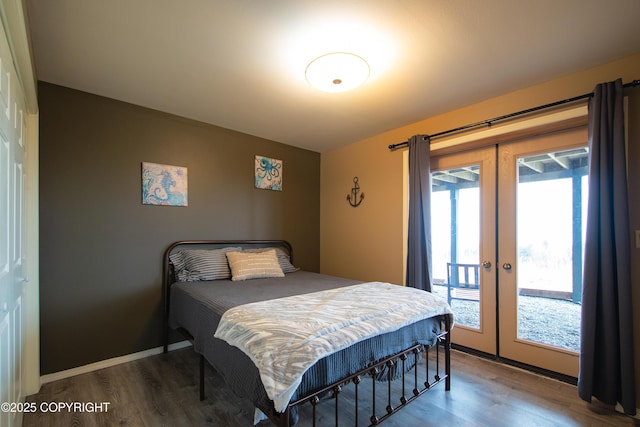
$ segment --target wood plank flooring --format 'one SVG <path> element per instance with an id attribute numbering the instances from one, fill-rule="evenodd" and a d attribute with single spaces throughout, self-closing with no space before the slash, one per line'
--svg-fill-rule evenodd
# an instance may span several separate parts
<path id="1" fill-rule="evenodd" d="M 39 393 L 28 397 L 26 402 L 34 402 L 39 407 L 42 402 L 109 402 L 108 412 L 71 412 L 64 410 L 57 413 L 28 413 L 24 415 L 23 426 L 116 426 L 251 426 L 253 422 L 253 408 L 249 402 L 235 396 L 224 384 L 220 376 L 208 365 L 206 379 L 207 399 L 201 402 L 198 396 L 198 358 L 189 347 L 171 352 L 45 384 Z M 574 386 L 494 362 L 452 350 L 452 389 L 447 393 L 442 383 L 381 424 L 386 427 L 449 426 L 640 426 L 639 420 L 616 413 L 597 403 L 590 405 L 579 399 Z M 333 407 L 321 414 L 319 424 L 333 425 Z M 310 425 L 308 404 L 301 411 L 299 426 Z M 340 409 L 347 418 L 352 416 L 344 403 L 340 403 Z M 269 426 L 270 422 L 262 422 L 261 426 Z M 364 416 L 359 419 L 364 426 Z"/>

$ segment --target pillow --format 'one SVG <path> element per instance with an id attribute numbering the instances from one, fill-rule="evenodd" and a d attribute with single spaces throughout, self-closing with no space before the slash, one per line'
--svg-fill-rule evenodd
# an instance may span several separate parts
<path id="1" fill-rule="evenodd" d="M 240 281 L 249 279 L 275 277 L 284 277 L 284 274 L 278 262 L 275 249 L 258 252 L 227 252 L 226 254 L 231 270 L 233 281 Z"/>
<path id="2" fill-rule="evenodd" d="M 266 251 L 266 250 L 275 249 L 277 258 L 283 273 L 289 273 L 294 272 L 300 270 L 291 264 L 289 255 L 281 248 L 258 248 L 256 249 L 243 249 L 243 252 L 258 253 Z"/>
<path id="3" fill-rule="evenodd" d="M 183 249 L 172 253 L 169 257 L 174 266 L 177 281 L 197 281 L 227 279 L 231 277 L 231 274 L 225 254 L 230 251 L 237 251 L 242 249 L 238 247 L 229 247 L 218 249 Z"/>

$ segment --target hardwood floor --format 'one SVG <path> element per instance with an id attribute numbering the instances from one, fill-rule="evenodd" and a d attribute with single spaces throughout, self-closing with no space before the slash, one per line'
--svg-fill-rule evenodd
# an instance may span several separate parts
<path id="1" fill-rule="evenodd" d="M 171 352 L 45 384 L 39 393 L 28 397 L 26 402 L 34 402 L 38 408 L 42 403 L 55 402 L 109 402 L 107 412 L 70 412 L 65 410 L 55 413 L 28 413 L 24 415 L 23 426 L 179 426 L 252 426 L 253 408 L 249 402 L 235 396 L 211 367 L 207 366 L 207 399 L 200 402 L 198 396 L 198 358 L 189 347 Z M 611 411 L 603 405 L 588 404 L 579 399 L 574 386 L 460 352 L 452 351 L 452 389 L 447 393 L 441 383 L 383 423 L 384 427 L 440 426 L 640 426 L 640 421 Z M 319 421 L 323 425 L 328 419 L 333 426 L 332 408 L 327 408 Z M 301 412 L 300 426 L 309 425 L 306 406 Z M 340 410 L 348 411 L 341 402 Z M 264 421 L 261 426 L 271 425 Z"/>

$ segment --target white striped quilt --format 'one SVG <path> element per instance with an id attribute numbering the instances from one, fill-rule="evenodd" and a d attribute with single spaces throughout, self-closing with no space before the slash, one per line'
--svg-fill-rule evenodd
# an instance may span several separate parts
<path id="1" fill-rule="evenodd" d="M 284 411 L 307 369 L 322 358 L 375 335 L 391 332 L 418 321 L 443 314 L 453 315 L 446 301 L 431 293 L 416 289 L 387 283 L 373 282 L 238 306 L 225 311 L 214 336 L 240 349 L 252 359 L 258 369 L 267 394 L 279 412 Z"/>

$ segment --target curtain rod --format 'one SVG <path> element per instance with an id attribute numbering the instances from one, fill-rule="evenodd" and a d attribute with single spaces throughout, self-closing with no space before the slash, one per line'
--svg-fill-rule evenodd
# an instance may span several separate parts
<path id="1" fill-rule="evenodd" d="M 482 126 L 486 126 L 491 127 L 493 123 L 519 116 L 569 103 L 575 102 L 593 96 L 593 92 L 535 107 L 486 120 L 466 125 L 429 135 L 430 138 L 432 139 L 454 133 L 470 130 Z M 389 150 L 394 150 L 403 147 L 408 146 L 408 142 L 409 141 L 388 145 Z M 634 80 L 623 85 L 623 88 L 634 87 L 640 85 L 640 80 Z"/>

